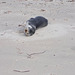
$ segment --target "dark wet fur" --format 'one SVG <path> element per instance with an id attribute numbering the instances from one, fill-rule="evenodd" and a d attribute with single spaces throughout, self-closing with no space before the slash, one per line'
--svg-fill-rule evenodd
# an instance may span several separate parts
<path id="1" fill-rule="evenodd" d="M 33 25 L 36 26 L 36 29 L 47 26 L 48 24 L 48 20 L 45 18 L 41 16 L 37 16 L 39 17 L 31 18 L 29 18 L 31 19 L 27 21 L 29 21 L 29 25 Z"/>

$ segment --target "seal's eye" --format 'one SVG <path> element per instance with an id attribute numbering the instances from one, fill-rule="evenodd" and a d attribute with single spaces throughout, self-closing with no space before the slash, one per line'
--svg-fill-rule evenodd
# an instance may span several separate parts
<path id="1" fill-rule="evenodd" d="M 33 28 L 29 30 L 30 35 L 32 35 L 36 32 L 35 31 Z"/>
<path id="2" fill-rule="evenodd" d="M 33 32 L 30 28 L 30 33 L 32 33 Z"/>
<path id="3" fill-rule="evenodd" d="M 24 31 L 27 32 L 27 30 Z"/>

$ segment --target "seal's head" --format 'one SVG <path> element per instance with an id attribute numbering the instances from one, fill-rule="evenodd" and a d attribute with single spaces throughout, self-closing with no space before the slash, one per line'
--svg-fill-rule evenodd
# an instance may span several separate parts
<path id="1" fill-rule="evenodd" d="M 36 29 L 36 27 L 35 26 L 31 24 L 27 21 L 25 27 L 24 32 L 26 36 L 31 36 L 35 33 Z"/>

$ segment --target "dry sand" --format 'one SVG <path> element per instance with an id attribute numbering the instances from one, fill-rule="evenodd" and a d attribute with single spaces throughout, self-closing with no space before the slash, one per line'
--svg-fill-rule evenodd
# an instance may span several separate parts
<path id="1" fill-rule="evenodd" d="M 37 0 L 16 0 L 0 0 L 0 75 L 74 75 L 75 73 L 75 3 L 71 2 L 50 2 L 42 0 L 43 1 Z M 24 22 L 30 18 L 33 17 L 38 16 L 38 15 L 46 17 L 48 19 L 49 23 L 47 27 L 40 29 L 38 29 L 34 35 L 30 37 L 25 37 L 23 31 L 23 26 L 18 26 L 20 25 L 24 25 Z"/>

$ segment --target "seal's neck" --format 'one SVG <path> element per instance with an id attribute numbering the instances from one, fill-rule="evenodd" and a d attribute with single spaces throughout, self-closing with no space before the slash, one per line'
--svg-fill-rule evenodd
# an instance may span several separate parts
<path id="1" fill-rule="evenodd" d="M 32 25 L 30 26 L 36 30 L 36 26 Z"/>

